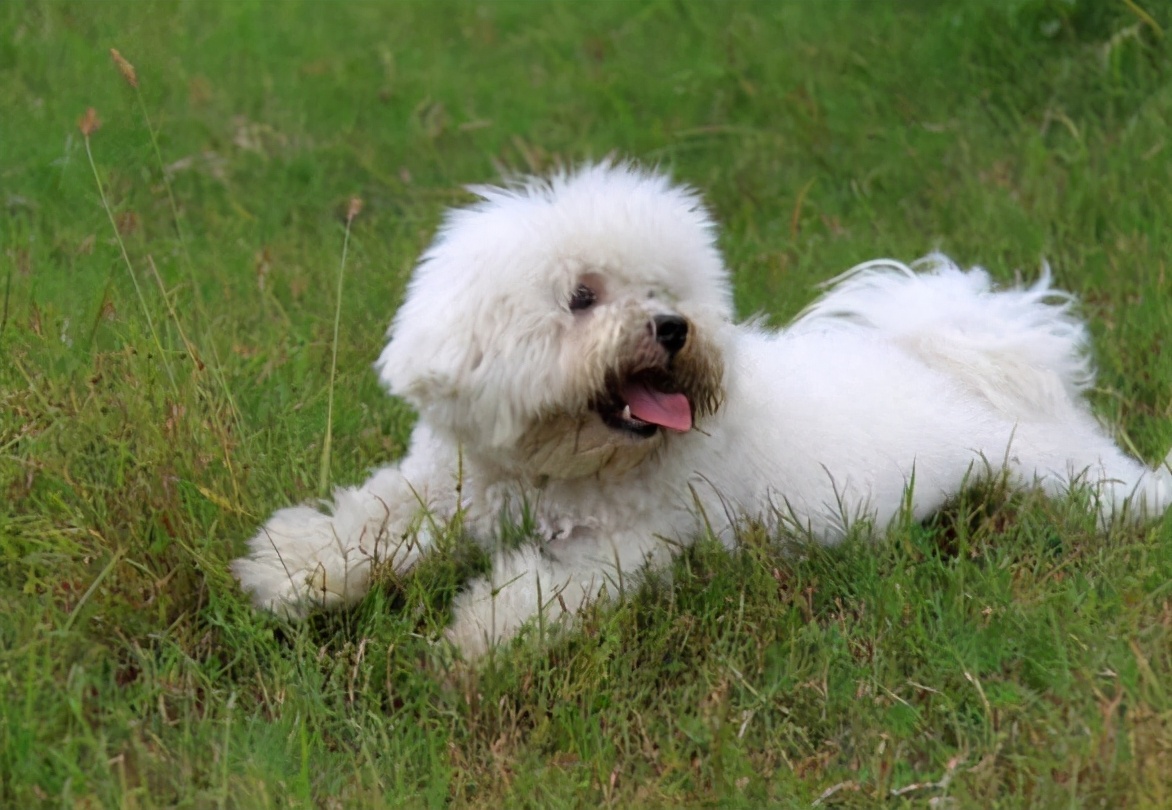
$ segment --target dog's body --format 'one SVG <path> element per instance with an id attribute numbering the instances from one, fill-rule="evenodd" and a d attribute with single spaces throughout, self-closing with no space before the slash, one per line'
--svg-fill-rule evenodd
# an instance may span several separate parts
<path id="1" fill-rule="evenodd" d="M 730 292 L 710 221 L 697 198 L 658 175 L 606 164 L 510 189 L 480 189 L 484 202 L 454 213 L 419 265 L 377 367 L 385 383 L 420 411 L 409 452 L 399 465 L 380 469 L 360 488 L 338 490 L 330 515 L 305 506 L 278 511 L 250 543 L 251 555 L 234 563 L 233 570 L 258 606 L 298 617 L 313 606 L 351 604 L 368 590 L 373 562 L 385 561 L 404 572 L 427 550 L 437 529 L 459 512 L 465 530 L 492 549 L 504 524 L 531 521 L 534 543 L 495 555 L 491 577 L 476 582 L 459 598 L 450 637 L 470 656 L 509 636 L 541 610 L 551 619 L 573 612 L 601 591 L 617 592 L 646 565 L 658 566 L 706 530 L 731 544 L 744 520 L 834 543 L 859 519 L 881 530 L 905 508 L 918 520 L 938 509 L 974 475 L 1005 472 L 1012 483 L 1060 495 L 1078 481 L 1095 495 L 1103 524 L 1121 515 L 1158 515 L 1172 502 L 1172 472 L 1148 468 L 1123 453 L 1093 418 L 1081 394 L 1092 381 L 1083 326 L 1072 314 L 1070 297 L 1050 289 L 1048 276 L 1030 288 L 995 291 L 983 270 L 961 271 L 939 255 L 914 270 L 894 262 L 875 262 L 848 273 L 790 327 L 778 333 L 733 322 Z"/>

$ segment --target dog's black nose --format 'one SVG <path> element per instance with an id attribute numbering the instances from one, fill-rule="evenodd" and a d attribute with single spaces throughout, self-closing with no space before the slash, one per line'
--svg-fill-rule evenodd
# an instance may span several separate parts
<path id="1" fill-rule="evenodd" d="M 684 318 L 674 315 L 658 315 L 653 318 L 655 340 L 661 345 L 672 355 L 678 353 L 686 343 L 688 331 L 688 322 Z"/>

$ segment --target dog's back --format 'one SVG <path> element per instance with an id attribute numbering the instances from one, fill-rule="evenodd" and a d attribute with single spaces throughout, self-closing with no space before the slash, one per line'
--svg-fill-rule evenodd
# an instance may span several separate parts
<path id="1" fill-rule="evenodd" d="M 1084 410 L 1082 394 L 1093 382 L 1094 374 L 1086 348 L 1086 327 L 1073 313 L 1074 297 L 1051 287 L 1048 267 L 1033 286 L 995 290 L 987 272 L 979 267 L 965 271 L 940 254 L 933 254 L 911 266 L 884 259 L 859 266 L 829 283 L 829 291 L 802 314 L 792 328 L 798 330 L 855 329 L 870 330 L 904 349 L 932 368 L 954 377 L 1012 419 L 1029 421 L 1067 415 L 1071 409 Z"/>

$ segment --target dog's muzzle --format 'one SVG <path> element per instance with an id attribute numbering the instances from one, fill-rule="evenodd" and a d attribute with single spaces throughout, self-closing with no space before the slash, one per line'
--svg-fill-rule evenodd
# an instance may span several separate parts
<path id="1" fill-rule="evenodd" d="M 710 391 L 701 389 L 697 368 L 699 352 L 694 351 L 694 331 L 688 319 L 676 314 L 656 314 L 648 321 L 645 335 L 631 353 L 626 363 L 607 377 L 605 389 L 596 400 L 593 407 L 607 427 L 640 437 L 650 438 L 663 429 L 683 434 L 691 429 L 697 412 L 696 402 L 702 402 L 702 410 L 709 410 Z"/>

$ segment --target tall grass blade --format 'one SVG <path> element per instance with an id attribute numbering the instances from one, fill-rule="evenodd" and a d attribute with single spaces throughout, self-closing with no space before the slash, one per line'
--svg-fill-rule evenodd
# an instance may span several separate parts
<path id="1" fill-rule="evenodd" d="M 323 498 L 329 494 L 329 475 L 332 445 L 332 422 L 338 346 L 344 277 L 349 244 L 353 221 L 361 210 L 362 202 L 360 198 L 354 197 L 349 200 L 342 252 L 337 281 L 335 314 L 333 326 L 332 351 L 328 395 L 326 431 L 323 446 L 319 476 L 319 492 Z"/>

